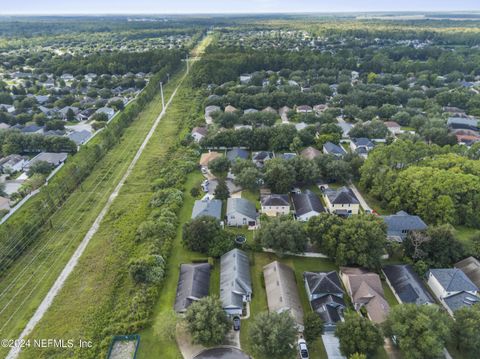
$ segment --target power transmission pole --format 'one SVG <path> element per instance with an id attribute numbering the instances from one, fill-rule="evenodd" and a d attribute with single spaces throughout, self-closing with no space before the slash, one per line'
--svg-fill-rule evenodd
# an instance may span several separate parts
<path id="1" fill-rule="evenodd" d="M 162 99 L 162 111 L 165 107 L 164 97 L 163 88 L 163 82 L 160 82 L 161 97 Z"/>

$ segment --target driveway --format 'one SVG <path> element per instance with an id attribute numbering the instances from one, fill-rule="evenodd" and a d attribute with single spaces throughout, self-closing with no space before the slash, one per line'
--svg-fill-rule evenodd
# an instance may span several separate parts
<path id="1" fill-rule="evenodd" d="M 372 212 L 374 211 L 372 209 L 367 203 L 361 194 L 353 183 L 349 184 L 349 187 L 353 192 L 359 201 L 361 206 L 365 212 L 373 213 Z"/>

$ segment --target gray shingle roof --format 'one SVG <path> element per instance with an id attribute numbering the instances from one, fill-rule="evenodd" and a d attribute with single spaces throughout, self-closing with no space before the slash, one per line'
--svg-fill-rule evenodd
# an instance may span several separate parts
<path id="1" fill-rule="evenodd" d="M 372 148 L 374 147 L 374 143 L 370 140 L 367 138 L 353 138 L 352 141 L 357 147 L 363 147 Z"/>
<path id="2" fill-rule="evenodd" d="M 342 147 L 335 144 L 331 142 L 326 142 L 323 147 L 326 152 L 331 154 L 340 155 L 344 155 L 346 154 L 345 150 Z"/>
<path id="3" fill-rule="evenodd" d="M 339 322 L 343 316 L 343 312 L 346 306 L 343 298 L 335 295 L 326 295 L 311 301 L 311 306 L 313 310 L 321 317 L 324 324 L 333 324 Z"/>
<path id="4" fill-rule="evenodd" d="M 435 303 L 432 297 L 429 293 L 418 275 L 414 271 L 411 265 L 388 265 L 383 268 L 383 272 L 394 289 L 394 290 L 403 303 L 413 303 L 418 305 L 422 304 Z"/>
<path id="5" fill-rule="evenodd" d="M 226 157 L 228 158 L 230 162 L 233 162 L 237 160 L 238 159 L 248 159 L 249 153 L 247 150 L 239 148 L 234 148 L 232 149 L 226 153 Z"/>
<path id="6" fill-rule="evenodd" d="M 241 214 L 249 218 L 256 219 L 256 209 L 254 204 L 246 199 L 240 198 L 228 198 L 227 203 L 227 214 L 229 214 L 233 212 L 236 212 Z"/>
<path id="7" fill-rule="evenodd" d="M 462 260 L 455 264 L 455 267 L 461 269 L 467 276 L 476 286 L 480 288 L 480 261 L 473 257 L 469 257 Z"/>
<path id="8" fill-rule="evenodd" d="M 272 194 L 270 195 L 262 196 L 261 198 L 261 202 L 262 206 L 290 206 L 290 203 L 288 195 L 284 194 Z"/>
<path id="9" fill-rule="evenodd" d="M 459 309 L 466 306 L 471 306 L 474 304 L 478 303 L 480 300 L 479 298 L 471 294 L 464 291 L 458 293 L 445 298 L 444 299 L 445 304 L 454 312 Z"/>
<path id="10" fill-rule="evenodd" d="M 329 272 L 304 272 L 303 275 L 310 292 L 313 295 L 317 295 L 334 294 L 343 295 L 343 291 L 338 274 L 334 271 Z"/>
<path id="11" fill-rule="evenodd" d="M 359 202 L 355 195 L 351 189 L 347 187 L 342 187 L 338 189 L 337 190 L 328 188 L 324 190 L 325 195 L 327 196 L 329 200 L 332 205 L 339 204 L 359 204 Z"/>
<path id="12" fill-rule="evenodd" d="M 419 216 L 411 215 L 403 211 L 396 212 L 396 214 L 382 217 L 387 225 L 387 232 L 389 235 L 399 231 L 406 230 L 412 231 L 413 230 L 424 230 L 428 227 L 423 220 Z"/>
<path id="13" fill-rule="evenodd" d="M 237 249 L 234 249 L 224 254 L 221 258 L 220 281 L 220 297 L 223 304 L 224 308 L 243 308 L 243 296 L 250 296 L 252 292 L 251 280 L 250 275 L 249 259 L 247 254 L 241 250 Z"/>
<path id="14" fill-rule="evenodd" d="M 210 265 L 207 263 L 201 263 L 197 264 L 183 264 L 180 266 L 180 270 L 175 302 L 174 309 L 177 312 L 183 312 L 195 301 L 203 297 L 208 296 L 210 284 Z"/>
<path id="15" fill-rule="evenodd" d="M 463 128 L 467 129 L 478 130 L 479 126 L 479 122 L 478 119 L 474 119 L 458 117 L 449 117 L 447 121 L 447 125 L 453 128 Z"/>
<path id="16" fill-rule="evenodd" d="M 196 200 L 192 212 L 192 219 L 202 216 L 210 216 L 220 220 L 221 218 L 222 201 L 217 199 L 211 200 Z"/>
<path id="17" fill-rule="evenodd" d="M 468 278 L 464 272 L 457 268 L 448 268 L 446 269 L 430 269 L 429 271 L 437 280 L 441 284 L 445 290 L 449 292 L 462 291 L 478 291 L 477 286 Z"/>
<path id="18" fill-rule="evenodd" d="M 300 216 L 313 211 L 318 213 L 325 212 L 325 209 L 317 195 L 309 190 L 304 193 L 299 194 L 295 193 L 292 196 L 294 206 L 296 215 Z"/>
<path id="19" fill-rule="evenodd" d="M 75 131 L 68 135 L 68 138 L 73 141 L 78 145 L 80 145 L 82 144 L 92 136 L 91 132 L 87 130 L 82 130 L 80 131 Z"/>
<path id="20" fill-rule="evenodd" d="M 56 166 L 61 163 L 65 161 L 67 158 L 67 153 L 60 153 L 42 152 L 35 157 L 30 161 L 29 166 L 30 166 L 35 163 L 41 161 L 47 162 Z"/>

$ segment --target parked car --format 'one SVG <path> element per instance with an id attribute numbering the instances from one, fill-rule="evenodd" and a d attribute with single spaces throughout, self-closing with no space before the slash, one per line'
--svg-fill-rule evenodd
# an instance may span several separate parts
<path id="1" fill-rule="evenodd" d="M 302 338 L 298 340 L 298 348 L 300 356 L 301 359 L 309 359 L 309 354 L 306 342 L 303 338 Z"/>
<path id="2" fill-rule="evenodd" d="M 236 316 L 234 317 L 233 318 L 233 328 L 235 331 L 239 331 L 240 329 L 241 323 L 240 325 L 241 321 L 240 323 L 240 317 Z"/>

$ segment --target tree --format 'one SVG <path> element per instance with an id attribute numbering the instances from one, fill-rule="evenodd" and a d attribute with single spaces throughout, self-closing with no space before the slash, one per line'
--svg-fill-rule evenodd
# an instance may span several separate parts
<path id="1" fill-rule="evenodd" d="M 323 333 L 323 324 L 324 324 L 322 320 L 318 314 L 310 311 L 305 315 L 304 320 L 304 335 L 307 342 L 311 342 L 319 338 Z"/>
<path id="2" fill-rule="evenodd" d="M 337 323 L 335 334 L 338 338 L 340 343 L 340 352 L 347 357 L 356 353 L 364 354 L 368 356 L 372 356 L 384 342 L 380 329 L 367 319 L 359 315 L 353 311 L 347 311 L 345 314 L 345 321 Z"/>
<path id="3" fill-rule="evenodd" d="M 247 167 L 239 173 L 235 175 L 234 183 L 243 188 L 248 190 L 255 191 L 259 188 L 261 180 L 261 173 L 255 165 L 254 167 Z"/>
<path id="4" fill-rule="evenodd" d="M 220 178 L 219 177 L 217 186 L 214 191 L 214 195 L 216 199 L 225 200 L 229 198 L 230 196 L 229 188 L 228 187 L 225 180 L 222 178 Z"/>
<path id="5" fill-rule="evenodd" d="M 455 312 L 455 320 L 453 324 L 453 335 L 456 343 L 457 349 L 461 349 L 464 354 L 470 359 L 478 358 L 480 351 L 480 305 L 476 304 L 469 307 L 465 306 Z"/>
<path id="6" fill-rule="evenodd" d="M 66 119 L 69 121 L 73 121 L 75 118 L 75 114 L 71 108 L 69 108 L 66 113 Z"/>
<path id="7" fill-rule="evenodd" d="M 207 253 L 210 247 L 221 235 L 222 228 L 216 218 L 208 216 L 202 216 L 191 220 L 183 225 L 183 244 L 190 250 L 203 253 Z"/>
<path id="8" fill-rule="evenodd" d="M 264 179 L 266 184 L 272 191 L 272 193 L 288 193 L 295 182 L 295 172 L 291 165 L 290 165 L 284 160 L 280 158 L 275 158 L 266 162 L 265 167 Z"/>
<path id="9" fill-rule="evenodd" d="M 226 334 L 230 328 L 231 324 L 223 308 L 220 300 L 216 297 L 207 296 L 195 302 L 189 306 L 185 315 L 185 320 L 187 324 L 187 329 L 191 335 L 194 343 L 209 346 L 221 344 Z"/>
<path id="10" fill-rule="evenodd" d="M 209 169 L 215 176 L 220 177 L 225 177 L 229 169 L 231 164 L 227 157 L 223 156 L 216 158 L 209 162 L 208 167 Z"/>
<path id="11" fill-rule="evenodd" d="M 286 252 L 297 253 L 301 253 L 305 250 L 307 243 L 307 237 L 303 226 L 301 223 L 290 218 L 280 217 L 264 223 L 257 234 L 256 240 L 264 247 L 275 250 L 277 253 L 282 254 Z"/>
<path id="12" fill-rule="evenodd" d="M 392 308 L 385 323 L 385 332 L 387 336 L 395 336 L 405 359 L 432 359 L 442 357 L 443 350 L 450 333 L 450 320 L 446 313 L 440 310 L 439 306 L 418 306 L 415 304 L 402 304 Z"/>
<path id="13" fill-rule="evenodd" d="M 425 233 L 414 233 L 408 236 L 404 242 L 405 254 L 415 260 L 423 260 L 431 266 L 440 268 L 444 267 L 448 267 L 459 260 L 463 255 L 463 247 L 462 245 L 455 236 L 454 228 L 450 225 L 430 226 Z"/>
<path id="14" fill-rule="evenodd" d="M 347 218 L 341 225 L 333 225 L 328 232 L 323 238 L 323 248 L 326 254 L 331 258 L 335 258 L 336 265 L 354 265 L 363 266 L 369 268 L 378 268 L 380 265 L 380 258 L 384 251 L 386 240 L 386 227 L 384 221 L 375 216 L 371 215 L 360 215 Z"/>
<path id="15" fill-rule="evenodd" d="M 297 337 L 297 330 L 293 319 L 288 312 L 279 313 L 275 312 L 263 312 L 258 314 L 254 317 L 249 329 L 249 336 L 253 341 L 252 345 L 253 351 L 262 357 L 269 357 L 278 359 L 294 357 L 295 349 L 294 343 Z"/>
<path id="16" fill-rule="evenodd" d="M 28 175 L 31 176 L 38 173 L 38 174 L 47 175 L 53 170 L 54 166 L 54 165 L 48 162 L 44 161 L 37 161 L 30 165 L 28 172 Z"/>
<path id="17" fill-rule="evenodd" d="M 328 213 L 321 213 L 317 216 L 312 217 L 307 221 L 306 231 L 307 235 L 311 242 L 315 244 L 322 249 L 324 237 L 328 234 L 333 225 L 340 225 L 343 221 L 341 217 L 337 216 L 333 216 Z"/>

